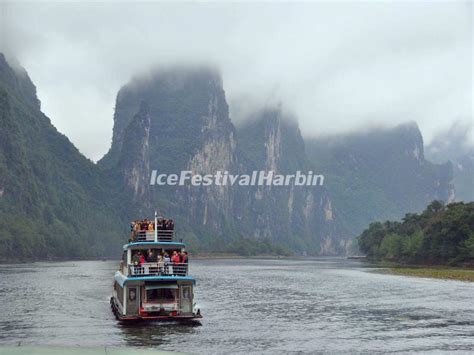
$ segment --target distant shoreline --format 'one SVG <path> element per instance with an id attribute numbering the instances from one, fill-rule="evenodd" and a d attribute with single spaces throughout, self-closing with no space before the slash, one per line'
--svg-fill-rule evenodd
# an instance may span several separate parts
<path id="1" fill-rule="evenodd" d="M 470 268 L 441 267 L 428 267 L 387 267 L 378 271 L 379 273 L 414 277 L 427 278 L 450 280 L 465 281 L 470 282 L 474 282 L 474 269 Z"/>
<path id="2" fill-rule="evenodd" d="M 229 259 L 229 260 L 236 259 L 254 259 L 277 260 L 306 260 L 326 258 L 341 259 L 349 259 L 345 256 L 301 256 L 265 255 L 254 255 L 248 256 L 235 254 L 219 253 L 214 254 L 190 254 L 190 260 L 206 260 Z M 26 260 L 10 259 L 0 259 L 0 265 L 15 264 L 42 263 L 40 262 L 63 262 L 86 261 L 115 261 L 119 262 L 120 260 L 119 256 L 115 257 L 95 257 L 73 258 L 59 258 L 37 259 Z"/>

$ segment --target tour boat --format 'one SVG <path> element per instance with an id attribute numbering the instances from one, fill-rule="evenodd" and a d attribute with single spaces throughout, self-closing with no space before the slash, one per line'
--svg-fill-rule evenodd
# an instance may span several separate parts
<path id="1" fill-rule="evenodd" d="M 112 310 L 118 320 L 125 321 L 155 320 L 160 321 L 197 321 L 202 318 L 200 309 L 195 309 L 193 288 L 196 283 L 195 279 L 188 275 L 189 259 L 183 257 L 183 262 L 176 262 L 166 261 L 160 257 L 167 254 L 171 256 L 174 252 L 185 254 L 185 243 L 174 241 L 174 229 L 159 229 L 160 219 L 155 215 L 154 230 L 148 230 L 132 232 L 132 238 L 123 247 L 123 254 L 119 269 L 115 274 L 114 289 L 110 302 Z M 142 256 L 151 256 L 144 261 Z"/>

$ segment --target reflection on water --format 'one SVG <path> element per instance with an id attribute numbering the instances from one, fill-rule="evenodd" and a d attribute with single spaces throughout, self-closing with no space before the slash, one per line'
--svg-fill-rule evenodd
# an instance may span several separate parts
<path id="1" fill-rule="evenodd" d="M 358 261 L 337 259 L 295 260 L 244 260 L 198 260 L 191 263 L 191 272 L 199 280 L 194 294 L 204 317 L 201 325 L 184 325 L 176 323 L 148 323 L 132 325 L 119 324 L 114 318 L 109 305 L 113 275 L 118 262 L 89 261 L 85 262 L 46 263 L 0 266 L 0 344 L 32 344 L 88 346 L 127 346 L 200 353 L 230 353 L 343 352 L 426 351 L 437 350 L 448 352 L 456 350 L 474 351 L 474 283 L 425 279 L 379 274 Z"/>
<path id="2" fill-rule="evenodd" d="M 123 324 L 119 325 L 127 345 L 134 347 L 160 347 L 167 342 L 170 336 L 185 337 L 195 332 L 196 328 L 202 325 L 198 322 L 191 322 L 182 324 L 178 323 L 168 323 L 170 322 L 163 323 L 155 322 L 153 323 L 140 323 L 131 325 Z M 178 348 L 174 350 L 181 350 Z"/>

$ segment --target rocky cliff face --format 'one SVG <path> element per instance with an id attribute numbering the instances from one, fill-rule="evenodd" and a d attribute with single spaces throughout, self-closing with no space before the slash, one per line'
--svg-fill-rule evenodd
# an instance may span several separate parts
<path id="1" fill-rule="evenodd" d="M 213 174 L 218 171 L 235 171 L 236 165 L 235 151 L 236 147 L 233 127 L 230 122 L 227 103 L 220 89 L 210 95 L 208 105 L 208 112 L 203 118 L 203 125 L 201 129 L 202 139 L 202 146 L 190 159 L 187 165 L 187 170 L 199 175 Z M 189 185 L 185 193 L 180 195 L 182 201 L 190 207 L 189 215 L 203 226 L 207 226 L 219 234 L 222 222 L 233 220 L 233 192 L 231 186 L 205 186 L 197 188 Z"/>
<path id="2" fill-rule="evenodd" d="M 149 178 L 149 170 L 156 170 L 158 174 L 171 174 L 186 171 L 202 175 L 228 172 L 232 174 L 250 173 L 254 170 L 262 170 L 285 174 L 306 169 L 304 143 L 295 120 L 290 120 L 282 115 L 280 110 L 265 110 L 256 114 L 251 120 L 252 124 L 242 128 L 242 135 L 236 140 L 236 131 L 230 120 L 221 78 L 217 72 L 208 68 L 174 68 L 155 72 L 149 76 L 135 79 L 119 91 L 114 122 L 114 138 L 111 149 L 99 164 L 110 170 L 116 169 L 116 164 L 121 165 L 121 174 L 134 196 L 139 196 L 151 216 L 154 205 L 158 207 L 161 213 L 175 216 L 188 239 L 209 239 L 211 243 L 223 245 L 239 238 L 269 239 L 299 251 L 313 254 L 320 253 L 338 253 L 344 249 L 344 244 L 337 235 L 335 217 L 327 191 L 323 189 L 286 187 L 252 187 L 224 185 L 194 186 L 188 183 L 184 186 L 147 186 L 148 191 L 139 187 L 144 177 Z M 136 118 L 140 100 L 146 101 L 149 105 L 150 128 L 148 135 L 135 128 L 132 138 L 127 134 Z M 146 149 L 149 156 L 149 165 L 142 163 Z M 136 207 L 130 213 L 135 216 L 138 212 Z M 130 165 L 123 162 L 135 162 Z"/>
<path id="3" fill-rule="evenodd" d="M 235 132 L 229 117 L 228 107 L 220 76 L 214 69 L 201 67 L 185 68 L 180 67 L 166 70 L 158 70 L 145 77 L 138 77 L 121 89 L 117 97 L 117 105 L 114 120 L 114 131 L 112 147 L 107 155 L 101 160 L 100 165 L 110 170 L 116 169 L 117 162 L 127 155 L 127 160 L 141 162 L 143 153 L 129 154 L 129 149 L 122 148 L 129 144 L 130 137 L 127 137 L 128 126 L 138 109 L 140 100 L 146 101 L 149 106 L 150 125 L 148 143 L 149 166 L 126 166 L 121 175 L 133 175 L 136 183 L 143 178 L 150 180 L 149 169 L 156 170 L 158 174 L 178 174 L 182 171 L 190 171 L 194 174 L 214 174 L 218 171 L 235 171 Z M 223 226 L 232 225 L 233 205 L 233 195 L 230 186 L 168 186 L 148 186 L 148 195 L 143 200 L 149 201 L 148 216 L 156 206 L 162 214 L 174 216 L 188 235 L 188 239 L 206 233 L 221 237 L 230 231 Z M 140 142 L 139 137 L 135 137 L 135 142 Z M 136 216 L 137 210 L 130 213 Z"/>
<path id="4" fill-rule="evenodd" d="M 400 218 L 406 213 L 421 211 L 432 199 L 450 201 L 453 195 L 451 166 L 433 164 L 425 159 L 423 141 L 420 131 L 415 124 L 407 124 L 391 129 L 327 138 L 303 140 L 295 119 L 286 114 L 279 108 L 267 108 L 256 112 L 236 130 L 231 122 L 221 78 L 215 70 L 204 67 L 181 67 L 155 71 L 145 77 L 136 78 L 119 91 L 114 119 L 114 138 L 111 149 L 99 164 L 111 171 L 116 171 L 117 166 L 136 203 L 130 211 L 131 217 L 144 213 L 151 216 L 156 206 L 162 214 L 175 216 L 186 239 L 218 249 L 241 237 L 259 240 L 271 240 L 301 253 L 316 254 L 340 254 L 346 251 L 351 239 L 373 221 Z M 298 171 L 325 175 L 324 186 L 233 186 L 229 185 L 192 186 L 188 183 L 183 186 L 146 186 L 146 180 L 150 178 L 150 170 L 156 170 L 158 174 L 178 174 L 182 171 L 190 171 L 194 174 L 214 174 L 219 171 L 234 174 L 250 174 L 254 171 L 271 171 L 275 174 L 293 174 Z M 139 103 L 143 100 L 149 104 L 148 115 L 143 113 Z"/>
<path id="5" fill-rule="evenodd" d="M 139 212 L 143 213 L 151 207 L 151 202 L 149 196 L 150 159 L 149 153 L 150 120 L 148 104 L 144 101 L 141 101 L 138 111 L 128 125 L 124 133 L 124 140 L 121 149 L 121 153 L 118 165 L 120 174 L 123 179 L 122 183 L 130 189 L 132 203 L 135 205 Z"/>
<path id="6" fill-rule="evenodd" d="M 425 159 L 423 139 L 416 123 L 409 123 L 390 129 L 380 129 L 367 132 L 335 137 L 312 139 L 306 141 L 310 159 L 320 171 L 324 171 L 328 178 L 326 186 L 333 197 L 333 205 L 338 206 L 345 228 L 353 234 L 358 234 L 372 221 L 402 218 L 405 213 L 422 211 L 432 200 L 452 201 L 454 193 L 452 182 L 452 164 L 434 164 Z"/>
<path id="7" fill-rule="evenodd" d="M 372 221 L 399 218 L 408 212 L 420 211 L 433 199 L 450 201 L 453 197 L 451 164 L 433 164 L 425 159 L 422 137 L 416 125 L 410 124 L 387 130 L 377 130 L 362 134 L 303 140 L 296 121 L 279 108 L 267 108 L 254 113 L 237 131 L 231 122 L 221 79 L 215 70 L 204 67 L 169 68 L 136 78 L 122 88 L 117 96 L 112 147 L 97 166 L 80 154 L 64 135 L 60 134 L 41 111 L 35 88 L 23 69 L 11 67 L 0 54 L 0 231 L 0 258 L 33 258 L 114 255 L 124 237 L 123 231 L 129 218 L 152 216 L 155 209 L 176 219 L 179 233 L 193 247 L 200 247 L 201 251 L 226 251 L 229 245 L 235 245 L 234 251 L 241 252 L 242 245 L 252 248 L 256 243 L 242 242 L 248 238 L 262 242 L 260 246 L 269 247 L 268 239 L 302 254 L 344 254 L 351 239 Z M 182 170 L 197 174 L 214 174 L 218 171 L 236 174 L 250 173 L 255 170 L 284 175 L 310 171 L 324 175 L 324 186 L 233 186 L 229 185 L 193 186 L 153 186 L 149 184 L 152 170 L 162 174 L 179 174 Z"/>
<path id="8" fill-rule="evenodd" d="M 455 200 L 464 202 L 474 201 L 474 144 L 469 140 L 469 135 L 474 128 L 473 125 L 465 124 L 458 122 L 452 125 L 449 129 L 437 135 L 426 149 L 428 158 L 434 162 L 441 164 L 446 164 L 446 162 L 451 162 L 453 167 L 453 184 L 455 188 Z"/>
<path id="9" fill-rule="evenodd" d="M 321 254 L 327 255 L 344 253 L 347 242 L 343 235 L 342 231 L 337 228 L 337 218 L 332 208 L 331 200 L 327 191 L 323 186 L 256 186 L 242 192 L 240 210 L 242 219 L 249 227 L 248 233 L 255 238 L 267 238 L 281 242 L 300 253 Z M 297 170 L 306 175 L 312 170 L 306 159 L 305 145 L 295 119 L 284 114 L 280 108 L 266 108 L 247 119 L 245 124 L 238 129 L 238 145 L 242 162 L 248 173 L 252 170 L 272 171 L 276 174 L 295 174 Z"/>

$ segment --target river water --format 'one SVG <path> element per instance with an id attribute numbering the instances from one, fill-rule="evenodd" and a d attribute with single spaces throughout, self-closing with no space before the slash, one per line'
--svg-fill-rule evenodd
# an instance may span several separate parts
<path id="1" fill-rule="evenodd" d="M 278 353 L 299 352 L 303 353 L 382 352 L 474 351 L 474 283 L 427 279 L 381 274 L 360 262 L 341 259 L 277 260 L 218 259 L 192 261 L 190 271 L 198 280 L 194 295 L 204 317 L 199 327 L 174 324 L 153 324 L 137 326 L 126 326 L 118 324 L 110 311 L 109 298 L 111 294 L 113 275 L 118 263 L 109 261 L 94 261 L 0 265 L 0 345 L 55 345 L 139 347 L 197 353 Z"/>

